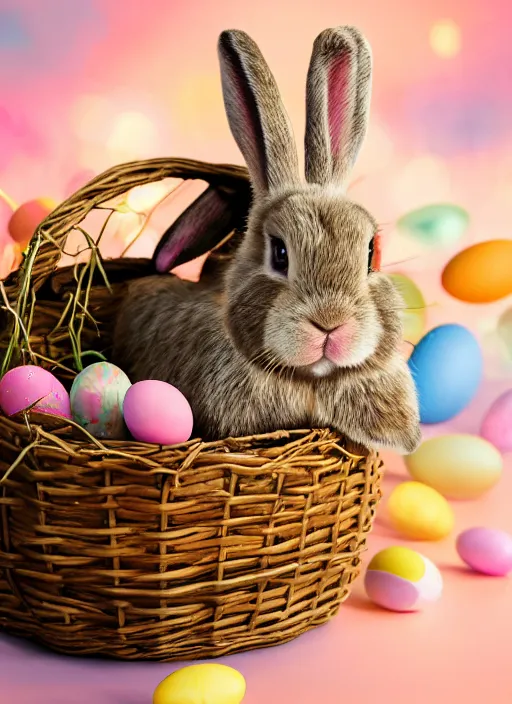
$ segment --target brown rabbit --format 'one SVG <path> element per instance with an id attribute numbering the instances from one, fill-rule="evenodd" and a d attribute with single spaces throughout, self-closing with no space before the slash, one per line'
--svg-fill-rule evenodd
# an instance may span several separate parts
<path id="1" fill-rule="evenodd" d="M 122 305 L 115 330 L 114 359 L 134 381 L 159 378 L 178 387 L 191 402 L 198 433 L 209 439 L 307 427 L 331 427 L 368 448 L 390 447 L 404 454 L 414 451 L 420 440 L 419 415 L 414 383 L 399 349 L 402 332 L 400 313 L 403 303 L 389 279 L 370 267 L 377 226 L 371 215 L 343 193 L 367 128 L 371 88 L 371 52 L 357 28 L 343 27 L 323 31 L 315 41 L 307 82 L 306 181 L 301 180 L 292 131 L 274 79 L 256 44 L 242 31 L 224 31 L 219 39 L 219 52 L 225 105 L 231 130 L 249 168 L 254 197 L 245 234 L 224 274 L 191 283 L 166 274 L 134 281 Z M 170 241 L 160 248 L 156 269 L 167 272 L 183 250 L 190 224 L 176 228 Z M 207 209 L 222 213 L 222 193 L 210 191 L 191 218 L 196 237 Z"/>

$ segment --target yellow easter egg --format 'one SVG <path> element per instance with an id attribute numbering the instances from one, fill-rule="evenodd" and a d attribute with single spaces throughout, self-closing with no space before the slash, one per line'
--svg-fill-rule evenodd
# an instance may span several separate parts
<path id="1" fill-rule="evenodd" d="M 452 530 L 454 526 L 454 517 L 452 509 L 444 497 L 433 488 L 416 481 L 408 481 L 397 486 L 390 495 L 387 506 L 390 521 L 395 529 L 409 539 L 418 540 L 439 540 L 447 536 Z"/>
<path id="2" fill-rule="evenodd" d="M 442 284 L 446 291 L 454 297 L 465 302 L 474 303 L 487 303 L 497 301 L 512 293 L 512 240 L 503 239 L 487 241 L 476 244 L 460 252 L 448 262 L 442 274 Z"/>
<path id="3" fill-rule="evenodd" d="M 403 274 L 396 273 L 388 275 L 404 301 L 404 308 L 401 313 L 403 328 L 403 339 L 414 344 L 418 342 L 423 335 L 425 329 L 426 321 L 425 300 L 420 290 L 412 280 Z"/>
<path id="4" fill-rule="evenodd" d="M 425 573 L 425 563 L 423 557 L 417 552 L 402 546 L 393 546 L 382 550 L 373 557 L 368 566 L 368 570 L 375 570 L 387 572 L 410 581 L 417 582 L 422 579 Z"/>
<path id="5" fill-rule="evenodd" d="M 153 704 L 240 704 L 245 696 L 246 686 L 245 679 L 236 669 L 220 664 L 211 663 L 187 666 L 174 672 L 162 681 L 157 687 L 153 696 Z"/>
<path id="6" fill-rule="evenodd" d="M 492 444 L 480 437 L 463 434 L 451 434 L 432 438 L 426 441 L 412 454 L 406 457 L 405 461 L 409 472 L 414 479 L 430 486 L 446 497 L 456 499 L 472 499 L 477 498 L 494 486 L 499 480 L 502 473 L 503 461 L 500 453 Z"/>

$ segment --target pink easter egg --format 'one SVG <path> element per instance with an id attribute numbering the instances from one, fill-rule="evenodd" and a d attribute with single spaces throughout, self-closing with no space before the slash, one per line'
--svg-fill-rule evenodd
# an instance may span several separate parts
<path id="1" fill-rule="evenodd" d="M 11 236 L 23 249 L 27 246 L 39 225 L 55 208 L 57 204 L 52 199 L 42 198 L 24 203 L 13 213 L 8 225 L 9 232 Z"/>
<path id="2" fill-rule="evenodd" d="M 173 445 L 185 442 L 191 437 L 193 426 L 193 417 L 191 408 L 187 400 L 180 391 L 171 385 L 157 380 L 145 380 L 133 384 L 128 390 L 124 399 L 123 411 L 125 422 L 130 432 L 135 439 L 141 442 L 162 445 Z"/>
<path id="3" fill-rule="evenodd" d="M 402 612 L 413 611 L 417 610 L 420 599 L 420 594 L 416 585 L 396 575 L 380 571 L 369 570 L 366 574 L 365 579 L 365 589 L 368 596 L 372 601 L 380 606 L 389 610 Z"/>
<path id="4" fill-rule="evenodd" d="M 491 406 L 484 418 L 481 428 L 481 436 L 491 443 L 502 452 L 512 452 L 512 388 L 500 396 Z"/>
<path id="5" fill-rule="evenodd" d="M 67 418 L 71 418 L 70 400 L 67 392 L 63 385 L 48 371 L 40 367 L 32 365 L 23 365 L 15 368 L 7 372 L 0 381 L 0 408 L 8 417 L 30 408 L 35 412 Z"/>
<path id="6" fill-rule="evenodd" d="M 505 576 L 512 571 L 512 535 L 500 530 L 480 527 L 475 527 L 462 532 L 458 537 L 456 544 L 457 551 L 462 560 L 475 571 L 491 576 Z"/>

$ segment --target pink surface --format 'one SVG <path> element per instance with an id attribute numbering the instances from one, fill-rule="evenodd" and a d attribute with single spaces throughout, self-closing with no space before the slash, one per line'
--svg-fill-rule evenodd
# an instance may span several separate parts
<path id="1" fill-rule="evenodd" d="M 440 602 L 419 613 L 401 614 L 383 611 L 369 603 L 364 594 L 362 578 L 357 582 L 352 596 L 328 625 L 317 629 L 284 646 L 225 658 L 221 661 L 240 670 L 247 679 L 247 694 L 243 704 L 328 704 L 377 702 L 387 704 L 509 704 L 512 700 L 512 672 L 510 666 L 510 649 L 512 641 L 512 578 L 485 577 L 469 571 L 455 553 L 455 534 L 440 543 L 403 543 L 419 550 L 439 566 L 446 583 Z M 0 704 L 151 704 L 151 695 L 158 682 L 179 666 L 153 663 L 117 663 L 60 657 L 4 636 L 0 638 Z M 454 503 L 457 519 L 457 531 L 475 525 L 485 525 L 512 531 L 510 500 L 512 493 L 512 462 L 509 457 L 501 483 L 489 494 L 476 502 Z M 365 562 L 379 549 L 399 541 L 386 524 L 384 499 Z M 386 495 L 404 473 L 399 460 L 389 458 L 385 490 Z"/>

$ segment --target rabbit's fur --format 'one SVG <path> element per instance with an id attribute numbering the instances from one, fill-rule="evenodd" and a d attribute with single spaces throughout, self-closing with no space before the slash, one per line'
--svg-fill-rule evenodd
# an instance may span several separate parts
<path id="1" fill-rule="evenodd" d="M 367 128 L 371 86 L 371 54 L 366 42 L 357 29 L 347 27 L 325 30 L 315 41 L 307 82 L 306 181 L 300 179 L 297 154 L 291 130 L 275 81 L 255 43 L 242 31 L 223 32 L 218 43 L 225 105 L 231 129 L 248 165 L 254 196 L 245 235 L 223 276 L 192 283 L 167 274 L 133 281 L 120 310 L 114 337 L 114 361 L 124 369 L 133 382 L 148 378 L 164 380 L 178 387 L 191 403 L 198 433 L 208 439 L 256 434 L 281 429 L 331 426 L 355 442 L 371 449 L 388 447 L 402 453 L 412 452 L 420 442 L 418 405 L 412 376 L 399 350 L 402 334 L 400 311 L 404 305 L 388 277 L 368 269 L 369 248 L 377 229 L 372 215 L 346 197 L 344 189 Z M 288 257 L 288 272 L 280 273 L 273 268 L 271 237 L 279 237 L 285 244 Z"/>

